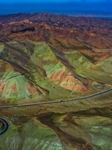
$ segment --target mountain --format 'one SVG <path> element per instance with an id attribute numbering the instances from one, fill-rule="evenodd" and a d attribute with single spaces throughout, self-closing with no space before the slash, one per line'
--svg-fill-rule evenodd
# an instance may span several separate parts
<path id="1" fill-rule="evenodd" d="M 0 33 L 1 41 L 3 40 L 7 41 L 8 39 L 13 40 L 19 41 L 32 40 L 38 42 L 46 42 L 52 45 L 62 51 L 67 52 L 71 52 L 75 50 L 79 51 L 82 54 L 86 57 L 90 59 L 92 63 L 96 63 L 99 61 L 112 56 L 112 45 L 111 40 L 112 36 L 112 32 L 111 28 L 112 20 L 108 20 L 100 19 L 85 17 L 77 17 L 61 15 L 54 15 L 47 13 L 37 13 L 33 14 L 16 14 L 4 16 L 0 16 Z"/>
<path id="2" fill-rule="evenodd" d="M 92 55 L 94 56 L 96 51 L 100 52 L 101 50 L 106 53 L 105 49 L 111 49 L 112 45 L 111 40 L 112 36 L 112 32 L 111 28 L 112 20 L 100 19 L 85 17 L 76 17 L 64 15 L 55 15 L 47 13 L 37 13 L 33 14 L 16 14 L 4 16 L 0 16 L 0 35 L 5 35 L 12 39 L 17 40 L 28 40 L 28 39 L 36 41 L 45 41 L 52 44 L 53 45 L 61 50 L 68 51 L 72 50 L 74 49 L 79 50 L 86 54 L 86 53 L 90 56 L 89 52 L 91 52 L 88 50 L 92 50 Z"/>
<path id="3" fill-rule="evenodd" d="M 12 42 L 7 42 L 3 44 L 1 44 L 1 73 L 2 71 L 1 78 L 1 89 L 2 97 L 4 97 L 10 99 L 26 99 L 31 100 L 32 98 L 35 99 L 39 99 L 39 97 L 44 100 L 49 99 L 66 98 L 70 97 L 72 91 L 82 92 L 87 90 L 85 86 L 77 79 L 75 79 L 73 75 L 63 63 L 58 59 L 56 57 L 49 46 L 45 43 L 38 43 L 30 41 L 26 41 L 22 42 L 10 41 Z M 80 88 L 79 90 L 75 85 L 76 83 Z M 71 83 L 73 80 L 74 84 L 72 86 Z"/>
<path id="4" fill-rule="evenodd" d="M 44 42 L 35 42 L 28 40 L 30 41 L 25 41 L 19 42 L 15 41 L 1 42 L 0 47 L 0 56 L 1 60 L 0 64 L 1 80 L 1 98 L 5 99 L 5 101 L 13 101 L 13 100 L 18 102 L 26 100 L 42 100 L 46 101 L 47 100 L 51 100 L 73 98 L 79 96 L 97 92 L 97 90 L 103 90 L 107 88 L 112 85 L 111 69 L 107 68 L 107 66 L 111 68 L 111 63 L 112 59 L 111 57 L 104 59 L 96 64 L 94 64 L 87 58 L 79 52 L 75 50 L 76 51 L 70 52 L 62 52 L 56 48 L 49 44 Z M 105 66 L 101 65 L 105 62 Z"/>
<path id="5" fill-rule="evenodd" d="M 111 38 L 112 34 L 111 29 L 111 25 L 112 21 L 92 18 L 64 16 L 47 14 L 20 14 L 4 16 L 0 16 L 0 97 L 0 137 L 0 149 L 3 150 L 30 150 L 34 149 L 41 150 L 111 150 L 112 146 L 111 142 L 112 134 L 112 69 L 112 49 Z M 4 128 L 6 130 L 3 135 Z M 95 32 L 93 34 L 93 28 Z"/>

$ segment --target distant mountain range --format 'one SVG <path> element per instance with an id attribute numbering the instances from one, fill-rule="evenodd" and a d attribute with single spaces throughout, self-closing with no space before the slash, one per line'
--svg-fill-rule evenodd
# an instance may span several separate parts
<path id="1" fill-rule="evenodd" d="M 20 13 L 18 14 L 13 14 L 4 16 L 0 16 L 0 33 L 1 35 L 5 35 L 9 38 L 17 40 L 26 40 L 28 39 L 38 41 L 45 41 L 49 43 L 54 45 L 56 47 L 63 50 L 68 50 L 66 51 L 73 49 L 83 50 L 83 54 L 84 52 L 85 47 L 87 49 L 91 49 L 91 52 L 97 51 L 108 49 L 108 50 L 112 48 L 112 44 L 111 40 L 112 36 L 112 29 L 111 24 L 112 26 L 112 20 L 87 17 L 76 17 L 65 15 L 51 14 L 47 13 L 43 13 L 27 14 Z M 107 50 L 105 51 L 108 52 Z"/>
<path id="2" fill-rule="evenodd" d="M 17 14 L 1 15 L 0 16 L 0 22 L 3 23 L 8 23 L 14 21 L 18 21 L 16 22 L 20 21 L 28 19 L 28 20 L 32 21 L 43 22 L 47 22 L 45 21 L 49 22 L 51 18 L 52 23 L 53 22 L 57 22 L 59 21 L 63 23 L 69 22 L 69 21 L 73 23 L 75 21 L 80 19 L 76 19 L 79 18 L 83 17 L 86 18 L 95 18 L 94 16 L 96 16 L 96 19 L 98 16 L 98 18 L 105 19 L 112 18 L 112 15 L 110 14 L 106 15 L 108 16 L 104 15 L 95 15 L 90 14 L 83 16 L 83 15 L 82 13 L 82 17 L 80 13 L 79 12 L 76 16 L 66 15 L 55 14 L 45 13 L 32 13 L 34 14 L 26 13 L 17 13 Z"/>

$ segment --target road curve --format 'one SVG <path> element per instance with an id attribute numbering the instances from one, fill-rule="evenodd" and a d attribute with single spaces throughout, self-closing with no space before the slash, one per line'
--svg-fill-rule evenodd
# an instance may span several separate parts
<path id="1" fill-rule="evenodd" d="M 36 106 L 42 105 L 51 104 L 60 103 L 64 103 L 62 102 L 67 103 L 77 101 L 87 100 L 95 97 L 100 96 L 104 94 L 109 94 L 107 93 L 112 92 L 112 88 L 110 88 L 110 89 L 102 91 L 103 92 L 98 92 L 98 93 L 83 97 L 74 99 L 59 100 L 54 101 L 42 102 L 32 103 L 26 104 L 12 105 L 0 106 L 0 109 L 5 109 L 9 108 L 7 109 L 12 108 L 17 108 L 30 106 L 34 106 L 38 105 Z"/>
<path id="2" fill-rule="evenodd" d="M 0 129 L 0 135 L 4 134 L 7 130 L 8 130 L 9 126 L 8 122 L 3 118 L 0 118 L 0 126 L 1 124 Z"/>

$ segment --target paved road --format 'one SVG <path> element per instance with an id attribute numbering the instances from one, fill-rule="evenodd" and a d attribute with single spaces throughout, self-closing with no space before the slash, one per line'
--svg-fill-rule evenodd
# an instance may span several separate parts
<path id="1" fill-rule="evenodd" d="M 62 103 L 66 103 L 83 100 L 86 100 L 97 97 L 98 96 L 100 96 L 106 94 L 110 94 L 108 93 L 112 92 L 112 88 L 109 89 L 101 92 L 98 92 L 98 93 L 83 97 L 75 99 L 70 100 L 72 99 L 62 100 L 52 101 L 44 102 L 32 103 L 26 104 L 16 105 L 4 106 L 0 106 L 0 109 L 4 109 L 15 108 L 17 109 L 18 108 L 30 106 L 36 106 L 49 104 Z M 0 118 L 0 122 L 2 123 L 0 133 L 0 135 L 4 134 L 8 129 L 9 128 L 9 124 L 8 123 L 4 118 Z"/>
<path id="2" fill-rule="evenodd" d="M 57 103 L 67 103 L 77 101 L 87 100 L 92 98 L 96 98 L 95 97 L 110 93 L 111 91 L 112 93 L 112 88 L 110 88 L 110 89 L 102 91 L 103 92 L 98 92 L 98 93 L 83 97 L 74 99 L 59 100 L 54 101 L 42 102 L 32 103 L 26 104 L 12 105 L 0 106 L 0 109 L 6 109 L 9 108 L 7 109 L 12 108 L 17 108 L 31 106 L 37 106 L 41 105 L 52 104 L 50 105 Z"/>
<path id="3" fill-rule="evenodd" d="M 3 118 L 0 118 L 1 127 L 0 128 L 0 135 L 4 134 L 7 130 L 8 130 L 9 126 L 8 122 Z"/>

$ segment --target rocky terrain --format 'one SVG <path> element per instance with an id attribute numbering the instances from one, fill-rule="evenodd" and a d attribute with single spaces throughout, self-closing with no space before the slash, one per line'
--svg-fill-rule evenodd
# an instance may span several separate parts
<path id="1" fill-rule="evenodd" d="M 88 50 L 92 50 L 94 56 L 94 52 L 96 51 L 100 52 L 102 48 L 103 53 L 104 51 L 105 53 L 105 49 L 111 49 L 112 45 L 111 41 L 112 35 L 112 27 L 111 29 L 112 21 L 110 20 L 98 19 L 94 18 L 84 17 L 76 17 L 60 15 L 54 15 L 46 13 L 41 14 L 42 13 L 33 14 L 16 14 L 4 16 L 0 16 L 0 34 L 5 36 L 6 34 L 9 38 L 19 40 L 24 40 L 29 39 L 37 41 L 46 41 L 59 48 L 63 50 L 69 51 L 75 49 L 84 51 L 85 49 Z M 88 52 L 83 52 L 85 53 L 90 52 L 86 51 Z"/>
<path id="2" fill-rule="evenodd" d="M 43 14 L 20 14 L 4 16 L 0 16 L 0 95 L 0 116 L 6 119 L 9 124 L 9 128 L 4 134 L 0 135 L 0 149 L 3 150 L 33 150 L 31 149 L 40 150 L 111 150 L 112 148 L 111 140 L 112 136 L 112 77 L 112 46 L 111 39 L 112 35 L 111 20 L 107 20 L 91 18 L 54 15 L 45 13 Z M 0 119 L 0 133 L 3 129 L 2 123 Z"/>

